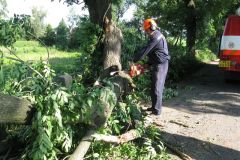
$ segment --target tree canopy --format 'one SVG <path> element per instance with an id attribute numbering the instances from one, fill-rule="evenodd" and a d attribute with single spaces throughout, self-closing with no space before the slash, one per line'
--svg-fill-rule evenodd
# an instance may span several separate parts
<path id="1" fill-rule="evenodd" d="M 234 13 L 237 8 L 240 4 L 239 0 L 230 0 L 232 1 L 224 0 L 207 1 L 197 0 L 160 0 L 149 0 L 144 3 L 134 3 L 139 6 L 140 13 L 144 15 L 144 17 L 152 17 L 156 18 L 159 23 L 159 26 L 169 33 L 170 36 L 179 37 L 186 37 L 187 45 L 187 52 L 194 54 L 196 48 L 195 43 L 201 43 L 201 46 L 203 41 L 206 43 L 212 38 L 218 37 L 223 26 L 226 18 L 229 14 Z"/>

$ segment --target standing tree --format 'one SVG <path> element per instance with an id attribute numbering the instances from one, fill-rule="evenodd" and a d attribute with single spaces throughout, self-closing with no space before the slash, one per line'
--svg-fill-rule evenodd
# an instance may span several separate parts
<path id="1" fill-rule="evenodd" d="M 102 43 L 98 49 L 92 57 L 93 63 L 97 62 L 103 65 L 103 71 L 100 77 L 105 77 L 110 75 L 110 71 L 122 71 L 122 66 L 120 61 L 121 55 L 121 49 L 122 33 L 120 29 L 115 25 L 112 19 L 112 0 L 84 0 L 89 12 L 91 22 L 102 27 L 103 31 L 103 37 Z M 82 159 L 86 153 L 91 143 L 90 140 L 93 139 L 92 135 L 94 134 L 94 130 L 90 130 L 79 145 L 73 154 L 69 159 L 75 160 Z M 93 121 L 97 121 L 98 128 L 104 125 L 108 117 L 111 115 L 112 109 L 109 110 L 109 104 L 106 104 L 104 111 L 105 115 L 97 115 L 96 119 L 93 118 Z M 118 87 L 116 87 L 114 91 L 117 98 L 121 92 L 124 92 L 124 87 L 125 89 L 126 82 L 122 76 L 117 76 L 114 83 L 116 83 Z M 74 3 L 80 3 L 80 0 L 64 0 L 70 5 Z M 101 121 L 97 120 L 100 116 Z M 100 60 L 99 57 L 103 57 Z M 96 66 L 99 67 L 101 66 Z"/>
<path id="2" fill-rule="evenodd" d="M 7 12 L 7 4 L 6 0 L 0 0 L 0 19 L 3 17 L 5 17 Z"/>
<path id="3" fill-rule="evenodd" d="M 56 38 L 56 34 L 54 30 L 50 24 L 48 24 L 46 28 L 46 30 L 42 39 L 44 40 L 42 41 L 46 44 L 45 45 L 49 46 L 53 46 L 55 44 Z"/>
<path id="4" fill-rule="evenodd" d="M 103 50 L 99 52 L 94 52 L 96 53 L 92 58 L 97 60 L 93 60 L 93 62 L 98 62 L 99 65 L 99 57 L 103 57 L 103 62 L 100 62 L 103 64 L 103 68 L 107 73 L 110 69 L 110 68 L 114 66 L 118 68 L 118 70 L 121 70 L 122 66 L 121 65 L 120 59 L 121 53 L 121 48 L 122 34 L 120 29 L 116 26 L 112 20 L 112 8 L 113 2 L 110 0 L 83 0 L 86 5 L 88 9 L 90 17 L 90 21 L 95 24 L 98 25 L 103 28 L 104 36 L 103 45 L 100 45 Z M 78 4 L 81 3 L 79 0 L 65 0 L 65 3 L 66 2 L 71 5 L 71 4 L 76 3 Z M 96 54 L 100 54 L 101 55 L 96 55 Z"/>
<path id="5" fill-rule="evenodd" d="M 45 28 L 44 23 L 44 19 L 46 16 L 46 11 L 43 10 L 39 8 L 35 7 L 33 7 L 32 10 L 32 18 L 31 23 L 34 31 L 34 35 L 37 37 L 39 37 L 43 36 Z"/>
<path id="6" fill-rule="evenodd" d="M 69 30 L 66 24 L 63 19 L 62 19 L 59 24 L 57 28 L 56 29 L 56 47 L 63 50 L 66 50 L 68 46 L 68 40 Z"/>

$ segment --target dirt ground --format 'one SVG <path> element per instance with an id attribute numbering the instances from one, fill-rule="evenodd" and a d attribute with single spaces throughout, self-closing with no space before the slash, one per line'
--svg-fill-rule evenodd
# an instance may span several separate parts
<path id="1" fill-rule="evenodd" d="M 200 160 L 240 160 L 240 82 L 229 83 L 225 83 L 223 73 L 218 67 L 216 63 L 212 62 L 211 64 L 207 64 L 198 72 L 189 77 L 181 83 L 178 91 L 179 95 L 171 100 L 164 102 L 162 115 L 158 117 L 154 117 L 155 122 L 164 125 L 160 128 L 164 132 L 162 135 L 167 143 L 169 143 L 188 155 L 193 159 Z M 174 159 L 181 159 L 172 153 L 171 158 Z"/>

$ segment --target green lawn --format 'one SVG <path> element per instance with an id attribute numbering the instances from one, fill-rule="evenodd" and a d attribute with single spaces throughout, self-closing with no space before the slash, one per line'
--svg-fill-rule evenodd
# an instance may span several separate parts
<path id="1" fill-rule="evenodd" d="M 49 60 L 50 64 L 54 70 L 56 70 L 57 73 L 61 73 L 66 72 L 71 73 L 76 72 L 79 64 L 77 63 L 79 58 L 81 54 L 80 52 L 72 52 L 60 51 L 54 48 L 55 47 L 50 47 L 49 49 L 48 47 L 49 53 Z M 46 48 L 44 47 L 36 41 L 17 41 L 14 45 L 15 50 L 16 48 L 16 55 L 20 58 L 25 61 L 36 61 L 41 59 L 46 60 L 47 60 L 48 54 Z M 4 62 L 5 66 L 12 66 L 10 65 L 17 62 L 7 58 L 4 58 Z M 13 55 L 9 54 L 9 51 L 5 48 L 1 47 L 0 49 L 4 52 L 4 57 L 14 57 Z"/>

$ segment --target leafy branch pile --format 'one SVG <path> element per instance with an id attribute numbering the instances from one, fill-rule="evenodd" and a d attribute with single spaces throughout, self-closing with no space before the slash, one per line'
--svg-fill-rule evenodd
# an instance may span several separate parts
<path id="1" fill-rule="evenodd" d="M 155 158 L 162 155 L 156 155 L 155 152 L 164 150 L 163 145 L 156 143 L 157 137 L 158 130 L 144 127 L 143 124 L 144 117 L 140 110 L 138 97 L 134 94 L 122 98 L 122 102 L 117 102 L 117 98 L 113 91 L 114 85 L 110 79 L 101 81 L 101 86 L 89 87 L 84 86 L 81 80 L 76 77 L 73 85 L 70 89 L 60 86 L 53 81 L 55 73 L 46 62 L 42 61 L 35 63 L 21 63 L 16 65 L 8 76 L 1 76 L 7 79 L 3 81 L 3 92 L 12 95 L 29 99 L 36 109 L 31 126 L 24 127 L 14 133 L 14 139 L 20 141 L 24 146 L 19 152 L 21 159 L 63 159 L 73 152 L 76 147 L 78 142 L 85 134 L 88 129 L 93 128 L 102 134 L 120 135 L 134 128 L 143 136 L 139 139 L 132 142 L 117 146 L 111 144 L 107 144 L 103 142 L 94 142 L 91 149 L 86 157 L 93 158 L 100 158 L 105 159 L 108 157 L 131 159 L 135 159 L 140 157 L 145 158 Z M 11 40 L 9 43 L 1 42 L 1 45 L 11 46 L 16 40 L 20 30 L 16 32 L 11 31 L 6 35 L 14 34 L 7 38 Z M 112 113 L 108 119 L 103 115 Z M 107 124 L 99 128 L 99 124 Z M 9 24 L 14 24 L 9 21 Z M 104 147 L 105 151 L 102 150 Z M 127 151 L 129 148 L 130 152 Z"/>
<path id="2" fill-rule="evenodd" d="M 6 82 L 4 92 L 13 95 L 15 95 L 29 99 L 36 109 L 31 126 L 22 127 L 21 132 L 15 133 L 17 138 L 25 145 L 25 149 L 22 152 L 22 159 L 60 159 L 65 157 L 71 153 L 78 143 L 79 137 L 83 137 L 87 129 L 92 128 L 97 128 L 99 133 L 104 134 L 119 135 L 133 128 L 137 128 L 140 133 L 146 133 L 141 140 L 136 140 L 136 143 L 133 142 L 118 146 L 116 150 L 113 145 L 100 142 L 93 142 L 92 149 L 86 157 L 93 158 L 97 156 L 103 158 L 108 155 L 101 146 L 106 146 L 103 148 L 108 148 L 109 154 L 113 153 L 112 156 L 123 155 L 129 158 L 133 158 L 138 156 L 137 150 L 141 150 L 142 154 L 151 153 L 147 148 L 154 146 L 156 144 L 150 142 L 155 142 L 147 134 L 155 134 L 159 131 L 146 132 L 147 129 L 140 123 L 136 123 L 144 120 L 138 104 L 138 97 L 134 94 L 129 95 L 124 99 L 125 103 L 120 101 L 117 105 L 117 99 L 113 91 L 114 84 L 113 84 L 108 80 L 102 80 L 102 86 L 98 86 L 87 88 L 76 77 L 74 84 L 70 89 L 60 86 L 53 81 L 53 77 L 55 76 L 55 72 L 51 69 L 47 63 L 43 61 L 40 61 L 36 63 L 20 63 L 15 65 L 12 69 Z M 110 109 L 114 109 L 111 117 L 107 120 L 102 118 L 101 114 L 105 114 L 106 103 L 110 104 Z M 123 149 L 127 147 L 133 148 L 137 152 L 129 154 Z M 102 121 L 107 121 L 107 126 L 98 128 L 98 124 Z M 138 149 L 137 145 L 141 145 L 138 143 L 143 143 L 144 145 Z"/>

